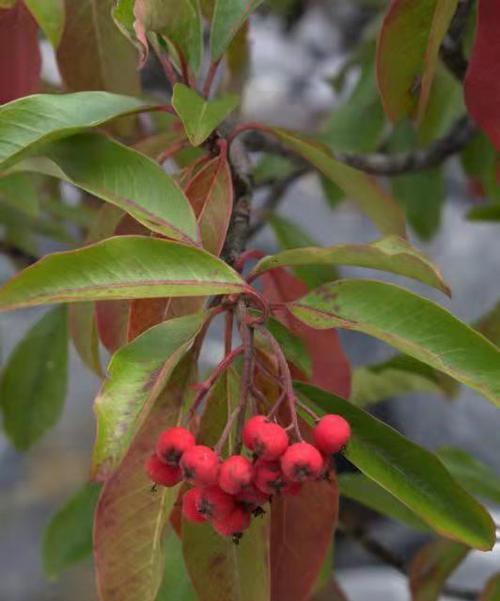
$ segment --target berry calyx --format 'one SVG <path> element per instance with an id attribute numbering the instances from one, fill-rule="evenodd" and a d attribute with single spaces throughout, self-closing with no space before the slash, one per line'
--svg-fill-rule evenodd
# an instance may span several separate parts
<path id="1" fill-rule="evenodd" d="M 222 520 L 236 509 L 236 505 L 234 497 L 226 493 L 217 486 L 212 486 L 201 489 L 197 499 L 197 508 L 199 513 L 209 520 Z"/>
<path id="2" fill-rule="evenodd" d="M 286 431 L 278 424 L 270 421 L 264 416 L 259 415 L 253 417 L 246 422 L 243 431 L 243 441 L 246 447 L 254 453 L 259 458 L 269 461 L 276 460 L 284 453 L 288 446 L 288 437 Z"/>
<path id="3" fill-rule="evenodd" d="M 196 444 L 193 434 L 188 430 L 182 427 L 172 427 L 161 433 L 158 439 L 156 447 L 156 452 L 159 458 L 167 464 L 178 468 L 180 459 L 185 452 Z"/>
<path id="4" fill-rule="evenodd" d="M 202 489 L 196 487 L 189 490 L 183 495 L 182 502 L 182 512 L 184 517 L 191 522 L 202 523 L 206 521 L 206 517 L 199 511 L 200 499 Z"/>
<path id="5" fill-rule="evenodd" d="M 242 533 L 250 526 L 251 518 L 251 514 L 240 507 L 236 507 L 230 514 L 221 519 L 215 519 L 212 524 L 216 532 L 223 536 L 232 537 L 237 539 L 241 537 Z"/>
<path id="6" fill-rule="evenodd" d="M 259 460 L 255 466 L 255 486 L 263 493 L 269 495 L 281 492 L 287 485 L 284 475 L 279 462 L 266 462 Z"/>
<path id="7" fill-rule="evenodd" d="M 324 454 L 329 455 L 339 452 L 346 444 L 350 438 L 351 430 L 349 423 L 341 416 L 333 414 L 329 414 L 322 417 L 314 428 L 313 433 L 314 441 L 318 449 Z"/>
<path id="8" fill-rule="evenodd" d="M 269 501 L 270 495 L 262 492 L 254 485 L 256 484 L 252 484 L 239 492 L 235 497 L 236 501 L 241 504 L 250 512 L 252 512 Z"/>
<path id="9" fill-rule="evenodd" d="M 185 480 L 195 485 L 204 486 L 208 486 L 216 484 L 219 470 L 219 458 L 213 450 L 203 445 L 195 445 L 186 451 L 181 458 L 180 464 Z"/>
<path id="10" fill-rule="evenodd" d="M 146 460 L 145 469 L 148 476 L 154 483 L 167 487 L 172 487 L 179 483 L 182 479 L 182 473 L 179 467 L 173 467 L 162 462 L 155 453 Z"/>
<path id="11" fill-rule="evenodd" d="M 300 442 L 290 445 L 281 458 L 281 468 L 286 478 L 294 482 L 302 482 L 318 478 L 322 472 L 324 463 L 324 459 L 318 450 L 311 444 L 304 442 Z"/>
<path id="12" fill-rule="evenodd" d="M 237 494 L 240 492 L 252 482 L 254 469 L 251 462 L 245 457 L 241 455 L 233 455 L 223 462 L 220 467 L 218 483 L 221 489 L 227 493 L 232 494 Z"/>

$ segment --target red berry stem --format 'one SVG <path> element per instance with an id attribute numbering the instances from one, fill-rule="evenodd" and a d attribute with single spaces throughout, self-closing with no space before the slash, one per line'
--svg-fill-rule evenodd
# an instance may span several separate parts
<path id="1" fill-rule="evenodd" d="M 240 393 L 239 410 L 236 435 L 236 448 L 235 452 L 239 454 L 242 446 L 242 433 L 245 420 L 247 407 L 253 372 L 254 348 L 253 329 L 248 326 L 247 319 L 247 308 L 243 300 L 238 300 L 237 309 L 241 339 L 244 352 L 244 362 L 240 387 Z"/>
<path id="2" fill-rule="evenodd" d="M 320 420 L 320 416 L 315 413 L 312 409 L 298 399 L 296 399 L 296 403 L 298 407 L 299 407 L 307 414 L 316 422 Z"/>
<path id="3" fill-rule="evenodd" d="M 228 356 L 231 352 L 232 348 L 233 334 L 234 314 L 232 310 L 227 310 L 225 317 L 224 343 L 225 352 L 225 356 Z"/>
<path id="4" fill-rule="evenodd" d="M 241 410 L 240 404 L 230 415 L 222 433 L 217 443 L 214 447 L 214 451 L 220 456 L 230 434 L 234 424 L 236 420 L 240 414 Z"/>
<path id="5" fill-rule="evenodd" d="M 274 337 L 265 327 L 257 326 L 260 332 L 269 342 L 273 350 L 280 367 L 281 376 L 283 381 L 284 392 L 290 411 L 293 429 L 299 441 L 303 441 L 303 439 L 298 422 L 296 407 L 296 399 L 293 387 L 292 379 L 289 367 L 280 345 Z M 281 403 L 283 399 L 279 398 L 277 402 Z"/>

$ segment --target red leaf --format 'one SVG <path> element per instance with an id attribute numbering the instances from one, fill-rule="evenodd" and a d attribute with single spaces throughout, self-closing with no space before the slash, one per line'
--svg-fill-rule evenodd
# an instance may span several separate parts
<path id="1" fill-rule="evenodd" d="M 0 10 L 0 104 L 34 93 L 38 90 L 40 81 L 41 57 L 38 42 L 38 27 L 35 21 L 23 4 L 19 2 L 12 8 L 5 10 Z"/>
<path id="2" fill-rule="evenodd" d="M 302 339 L 310 355 L 312 362 L 312 376 L 309 382 L 344 398 L 349 398 L 351 385 L 351 374 L 350 365 L 342 349 L 336 329 L 324 330 L 315 330 L 307 326 L 292 316 L 285 308 L 280 319 L 294 333 Z M 305 284 L 281 267 L 264 274 L 262 278 L 264 294 L 270 302 L 289 302 L 298 298 L 307 293 L 307 288 Z M 302 380 L 306 380 L 295 370 L 294 376 Z"/>
<path id="3" fill-rule="evenodd" d="M 478 15 L 476 36 L 464 85 L 465 99 L 468 110 L 472 118 L 488 136 L 496 149 L 500 151 L 500 34 L 500 3 L 496 0 L 480 0 L 478 8 Z"/>

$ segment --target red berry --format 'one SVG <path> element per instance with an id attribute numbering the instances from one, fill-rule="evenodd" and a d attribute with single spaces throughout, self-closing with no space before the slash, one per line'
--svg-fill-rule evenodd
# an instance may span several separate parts
<path id="1" fill-rule="evenodd" d="M 287 483 L 284 476 L 279 461 L 267 462 L 260 460 L 255 464 L 255 477 L 254 481 L 257 488 L 263 493 L 270 495 L 281 492 L 286 487 Z"/>
<path id="2" fill-rule="evenodd" d="M 236 507 L 230 514 L 221 519 L 217 519 L 212 522 L 212 524 L 217 533 L 223 536 L 230 536 L 235 537 L 240 535 L 250 526 L 251 520 L 251 514 L 240 507 Z"/>
<path id="3" fill-rule="evenodd" d="M 228 515 L 235 509 L 236 505 L 234 497 L 226 493 L 217 486 L 209 486 L 211 487 L 201 488 L 197 503 L 198 512 L 207 519 L 212 520 L 217 519 L 219 520 L 224 518 Z"/>
<path id="4" fill-rule="evenodd" d="M 245 446 L 257 456 L 268 461 L 276 460 L 284 453 L 288 446 L 288 437 L 286 431 L 278 424 L 270 421 L 263 416 L 259 415 L 254 417 L 247 421 L 243 430 L 243 439 Z"/>
<path id="5" fill-rule="evenodd" d="M 316 479 L 321 473 L 323 469 L 324 461 L 323 457 L 317 449 L 309 443 L 300 442 L 289 446 L 287 450 L 281 458 L 281 467 L 286 478 L 294 482 L 302 482 L 308 480 Z"/>
<path id="6" fill-rule="evenodd" d="M 181 427 L 173 427 L 166 430 L 160 434 L 156 447 L 156 453 L 165 463 L 177 467 L 184 452 L 195 445 L 195 439 L 192 433 L 186 429 Z"/>
<path id="7" fill-rule="evenodd" d="M 244 506 L 250 512 L 263 505 L 269 501 L 269 494 L 266 494 L 261 491 L 253 484 L 251 484 L 236 495 L 236 501 Z"/>
<path id="8" fill-rule="evenodd" d="M 216 484 L 219 470 L 219 459 L 216 453 L 208 447 L 201 445 L 195 445 L 186 451 L 183 455 L 180 463 L 185 479 L 193 484 L 203 486 L 208 486 Z"/>
<path id="9" fill-rule="evenodd" d="M 315 443 L 319 450 L 325 454 L 330 455 L 338 452 L 343 448 L 350 438 L 351 430 L 349 423 L 342 417 L 338 415 L 331 414 L 323 416 L 313 430 L 313 435 Z"/>
<path id="10" fill-rule="evenodd" d="M 230 494 L 237 494 L 251 483 L 253 478 L 253 467 L 251 462 L 245 457 L 241 455 L 233 455 L 223 462 L 220 468 L 218 481 L 221 489 Z"/>
<path id="11" fill-rule="evenodd" d="M 199 501 L 202 489 L 195 487 L 186 492 L 183 496 L 182 501 L 182 513 L 186 519 L 192 522 L 201 523 L 206 521 L 206 517 L 202 514 L 200 512 L 198 508 L 199 506 Z"/>
<path id="12" fill-rule="evenodd" d="M 182 479 L 182 473 L 180 468 L 171 466 L 164 463 L 154 454 L 147 459 L 145 466 L 146 472 L 150 479 L 157 484 L 168 487 L 172 487 L 179 483 Z"/>

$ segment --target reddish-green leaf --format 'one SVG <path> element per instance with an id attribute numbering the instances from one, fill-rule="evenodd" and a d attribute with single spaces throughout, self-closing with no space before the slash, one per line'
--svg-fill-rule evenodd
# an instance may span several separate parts
<path id="1" fill-rule="evenodd" d="M 413 559 L 410 565 L 410 588 L 412 595 L 412 601 L 438 601 L 443 587 L 450 574 L 454 571 L 469 552 L 469 548 L 461 544 L 446 540 L 439 540 L 430 543 L 422 548 Z"/>
<path id="2" fill-rule="evenodd" d="M 403 503 L 428 525 L 442 535 L 479 549 L 486 550 L 491 549 L 495 539 L 495 527 L 492 519 L 485 509 L 454 480 L 435 455 L 406 438 L 390 427 L 356 406 L 323 390 L 301 383 L 295 383 L 295 389 L 317 414 L 339 413 L 351 424 L 352 436 L 344 452 L 347 459 L 368 477 L 376 482 Z M 311 420 L 304 414 L 306 421 Z"/>
<path id="3" fill-rule="evenodd" d="M 247 287 L 239 275 L 219 259 L 197 248 L 170 241 L 137 236 L 119 236 L 73 251 L 69 251 L 48 255 L 7 282 L 0 290 L 0 311 L 43 304 L 89 300 L 101 300 L 187 296 L 201 296 L 245 291 Z"/>
<path id="4" fill-rule="evenodd" d="M 23 0 L 47 38 L 54 47 L 57 47 L 61 37 L 65 21 L 64 0 Z"/>
<path id="5" fill-rule="evenodd" d="M 265 257 L 253 268 L 251 275 L 255 276 L 274 268 L 288 266 L 331 265 L 342 264 L 377 269 L 394 273 L 419 280 L 444 292 L 449 295 L 449 288 L 444 281 L 439 269 L 424 255 L 405 240 L 395 236 L 391 236 L 368 245 L 339 245 L 327 248 L 315 247 L 293 249 Z"/>
<path id="6" fill-rule="evenodd" d="M 155 492 L 151 491 L 152 485 L 144 470 L 144 462 L 153 449 L 155 441 L 161 430 L 178 423 L 180 411 L 192 370 L 192 357 L 188 356 L 176 369 L 168 385 L 158 399 L 147 420 L 142 427 L 120 466 L 104 485 L 96 511 L 94 530 L 94 552 L 98 587 L 101 601 L 154 601 L 161 583 L 165 561 L 162 548 L 165 525 L 178 493 L 176 488 L 160 488 Z"/>
<path id="7" fill-rule="evenodd" d="M 405 238 L 405 229 L 404 216 L 401 209 L 391 196 L 387 194 L 374 178 L 335 160 L 327 146 L 306 137 L 299 133 L 277 128 L 268 128 L 270 133 L 278 137 L 281 142 L 309 162 L 329 179 L 339 186 L 349 198 L 356 202 L 383 234 L 395 234 Z"/>
<path id="8" fill-rule="evenodd" d="M 57 52 L 58 66 L 67 88 L 72 91 L 89 90 L 103 90 L 121 94 L 140 95 L 139 75 L 137 68 L 137 53 L 118 29 L 111 16 L 113 0 L 65 0 L 66 19 L 62 37 Z"/>
<path id="9" fill-rule="evenodd" d="M 207 163 L 195 176 L 189 183 L 185 189 L 185 193 L 192 206 L 198 221 L 203 247 L 212 254 L 218 256 L 224 244 L 233 206 L 233 188 L 230 168 L 226 156 L 222 155 Z"/>
<path id="10" fill-rule="evenodd" d="M 324 285 L 289 306 L 292 313 L 310 326 L 319 329 L 339 327 L 363 332 L 383 340 L 397 349 L 477 390 L 495 404 L 500 405 L 500 350 L 485 338 L 438 305 L 415 294 L 393 285 L 369 280 L 341 280 L 334 283 Z"/>
<path id="11" fill-rule="evenodd" d="M 497 0 L 480 0 L 478 7 L 477 27 L 475 40 L 464 85 L 466 105 L 471 116 L 474 120 L 488 136 L 496 149 L 500 151 L 500 116 L 498 110 L 500 99 L 500 38 L 498 34 L 500 23 L 500 5 Z"/>
<path id="12" fill-rule="evenodd" d="M 213 11 L 211 32 L 210 39 L 212 61 L 219 60 L 227 49 L 234 37 L 253 11 L 261 4 L 263 0 L 215 0 L 215 6 Z"/>
<path id="13" fill-rule="evenodd" d="M 497 574 L 488 581 L 485 588 L 480 596 L 479 601 L 500 601 L 500 574 Z"/>
<path id="14" fill-rule="evenodd" d="M 406 116 L 416 116 L 419 121 L 423 119 L 428 101 L 438 58 L 439 48 L 456 8 L 457 0 L 392 0 L 385 16 L 378 42 L 377 55 L 377 73 L 379 86 L 385 111 L 392 120 L 398 120 Z"/>
<path id="15" fill-rule="evenodd" d="M 104 481 L 119 464 L 137 431 L 148 417 L 152 407 L 170 377 L 173 370 L 186 351 L 208 315 L 204 312 L 166 321 L 151 328 L 125 346 L 119 349 L 112 358 L 108 368 L 108 375 L 95 402 L 95 411 L 97 418 L 97 436 L 94 449 L 93 464 L 94 477 Z"/>
<path id="16" fill-rule="evenodd" d="M 0 104 L 8 102 L 38 91 L 40 79 L 41 58 L 38 43 L 38 28 L 35 21 L 22 2 L 18 2 L 15 6 L 5 9 L 0 8 Z M 0 144 L 0 158 L 2 144 Z M 1 133 L 0 139 L 4 137 Z"/>

